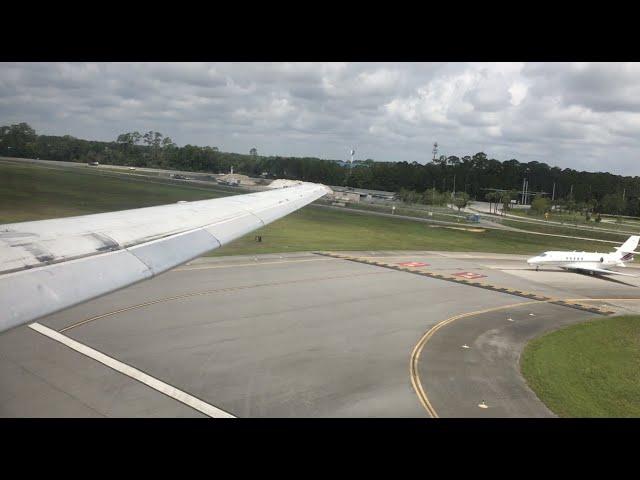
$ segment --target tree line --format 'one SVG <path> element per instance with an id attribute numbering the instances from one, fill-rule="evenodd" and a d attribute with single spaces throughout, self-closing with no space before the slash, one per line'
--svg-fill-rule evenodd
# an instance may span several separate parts
<path id="1" fill-rule="evenodd" d="M 307 157 L 260 156 L 254 147 L 248 154 L 224 152 L 215 147 L 187 145 L 179 147 L 167 136 L 155 131 L 122 133 L 112 142 L 85 140 L 66 135 L 62 136 L 39 135 L 26 123 L 0 127 L 0 155 L 6 156 L 80 162 L 96 161 L 109 164 L 217 173 L 228 172 L 232 165 L 235 172 L 253 176 L 265 175 L 271 178 L 284 178 L 369 189 L 399 192 L 405 196 L 411 191 L 425 203 L 436 202 L 436 193 L 446 199 L 455 191 L 460 197 L 463 193 L 472 200 L 487 200 L 487 194 L 494 190 L 503 190 L 499 203 L 503 203 L 507 192 L 510 200 L 519 198 L 518 192 L 522 189 L 523 179 L 527 179 L 530 199 L 555 197 L 556 203 L 560 203 L 568 209 L 636 216 L 640 215 L 640 177 L 614 175 L 604 172 L 587 172 L 561 168 L 535 161 L 524 163 L 514 159 L 503 161 L 490 158 L 482 152 L 467 156 L 443 156 L 425 163 L 398 161 L 360 161 L 351 166 L 341 164 L 336 161 Z"/>

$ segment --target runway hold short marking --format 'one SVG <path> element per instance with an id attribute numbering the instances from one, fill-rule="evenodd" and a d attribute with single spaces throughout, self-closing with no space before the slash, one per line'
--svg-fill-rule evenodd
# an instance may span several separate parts
<path id="1" fill-rule="evenodd" d="M 104 354 L 91 348 L 41 324 L 36 322 L 29 325 L 30 328 L 78 352 L 152 388 L 212 418 L 234 418 L 234 416 L 189 394 L 159 380 L 145 373 Z"/>
<path id="2" fill-rule="evenodd" d="M 406 267 L 418 267 L 429 266 L 429 264 L 421 262 L 405 262 L 401 263 L 398 263 L 398 265 Z"/>
<path id="3" fill-rule="evenodd" d="M 479 278 L 483 278 L 487 277 L 484 275 L 472 272 L 461 272 L 459 273 L 455 273 L 452 275 L 470 280 Z"/>
<path id="4" fill-rule="evenodd" d="M 540 301 L 577 309 L 603 315 L 610 315 L 616 313 L 613 311 L 609 311 L 590 305 L 578 303 L 571 303 L 567 301 L 559 299 L 555 299 L 534 293 L 473 281 L 475 279 L 487 277 L 486 275 L 470 272 L 461 272 L 450 274 L 452 275 L 438 273 L 424 269 L 416 269 L 407 265 L 411 264 L 415 265 L 419 262 L 408 262 L 405 264 L 392 264 L 380 262 L 362 257 L 354 257 L 349 255 L 332 252 L 314 252 L 315 254 L 339 259 L 401 271 L 431 278 L 485 289 L 493 291 Z"/>

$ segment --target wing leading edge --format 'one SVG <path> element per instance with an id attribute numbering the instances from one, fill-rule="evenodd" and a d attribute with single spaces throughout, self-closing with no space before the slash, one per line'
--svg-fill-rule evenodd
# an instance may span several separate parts
<path id="1" fill-rule="evenodd" d="M 637 277 L 637 275 L 625 273 L 620 272 L 611 270 L 597 268 L 593 268 L 589 267 L 590 268 L 580 267 L 569 267 L 578 270 L 579 270 L 587 272 L 591 272 L 606 275 L 617 275 L 633 277 Z"/>
<path id="2" fill-rule="evenodd" d="M 302 183 L 295 186 L 251 194 L 76 217 L 0 225 L 0 332 L 159 274 L 230 242 L 252 231 L 281 218 L 332 191 L 322 184 Z"/>

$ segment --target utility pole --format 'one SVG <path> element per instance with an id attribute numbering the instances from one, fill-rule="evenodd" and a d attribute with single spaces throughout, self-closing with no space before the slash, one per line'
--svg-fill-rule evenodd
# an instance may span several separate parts
<path id="1" fill-rule="evenodd" d="M 453 187 L 453 194 L 451 195 L 455 196 L 455 188 L 456 178 L 456 174 L 454 174 Z"/>
<path id="2" fill-rule="evenodd" d="M 552 201 L 552 205 L 555 199 L 555 181 L 553 184 Z"/>

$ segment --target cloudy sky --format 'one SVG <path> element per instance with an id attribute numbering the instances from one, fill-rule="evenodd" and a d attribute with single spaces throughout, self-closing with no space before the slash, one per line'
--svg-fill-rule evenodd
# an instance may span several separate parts
<path id="1" fill-rule="evenodd" d="M 67 134 L 86 139 L 113 140 L 122 132 L 155 130 L 171 137 L 178 145 L 191 144 L 217 146 L 223 151 L 244 152 L 255 146 L 262 155 L 316 156 L 321 158 L 346 159 L 351 145 L 356 146 L 356 158 L 389 161 L 430 161 L 433 142 L 438 141 L 441 154 L 461 156 L 481 151 L 498 160 L 542 161 L 556 166 L 640 176 L 640 64 L 538 63 L 179 63 L 46 63 L 16 64 L 0 63 L 0 126 L 26 121 L 39 133 L 59 135 Z"/>

